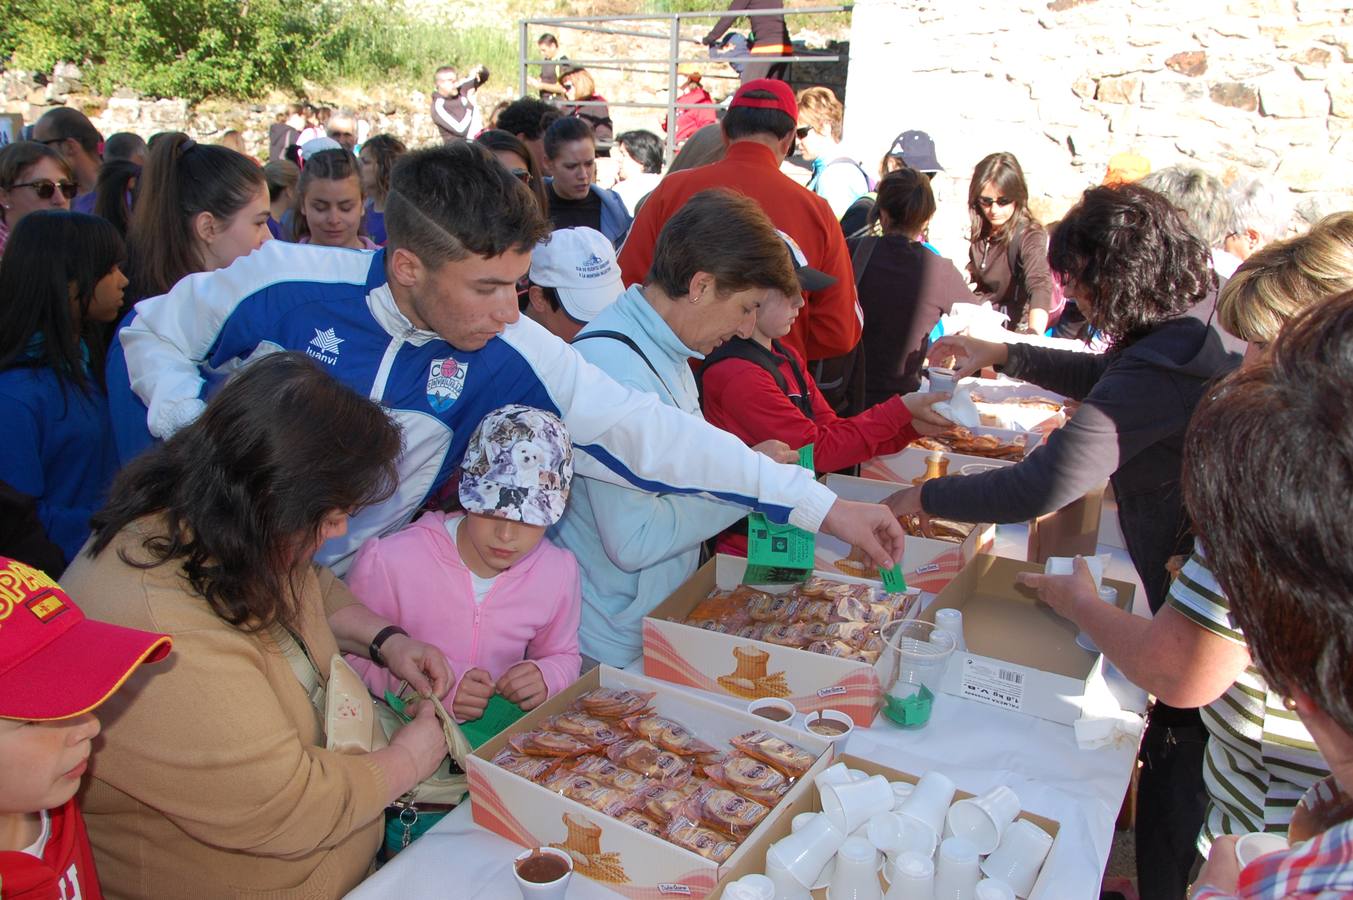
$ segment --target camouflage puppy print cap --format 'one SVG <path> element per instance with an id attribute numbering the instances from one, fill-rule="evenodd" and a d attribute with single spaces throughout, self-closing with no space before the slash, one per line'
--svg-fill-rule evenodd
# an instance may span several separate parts
<path id="1" fill-rule="evenodd" d="M 556 415 L 536 408 L 514 404 L 497 409 L 485 416 L 472 436 L 462 462 L 459 497 L 466 511 L 547 527 L 556 523 L 563 515 L 573 473 L 571 440 L 565 425 Z"/>

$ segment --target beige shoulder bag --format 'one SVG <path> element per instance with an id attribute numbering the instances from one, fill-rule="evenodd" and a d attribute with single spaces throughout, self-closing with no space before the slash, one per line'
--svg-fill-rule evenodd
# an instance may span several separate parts
<path id="1" fill-rule="evenodd" d="M 327 685 L 303 641 L 288 629 L 275 623 L 269 630 L 322 722 L 328 750 L 348 754 L 370 752 L 388 746 L 390 738 L 404 723 L 388 704 L 374 699 L 354 669 L 337 653 L 331 657 Z M 398 806 L 449 807 L 458 804 L 468 791 L 468 779 L 464 772 L 465 759 L 472 751 L 468 741 L 438 698 L 431 699 L 442 726 L 448 749 L 448 756 L 434 773 L 397 801 Z"/>

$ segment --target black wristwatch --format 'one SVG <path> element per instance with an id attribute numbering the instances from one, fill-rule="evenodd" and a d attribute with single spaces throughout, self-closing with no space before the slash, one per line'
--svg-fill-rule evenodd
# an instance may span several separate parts
<path id="1" fill-rule="evenodd" d="M 372 662 L 381 667 L 386 667 L 386 663 L 380 653 L 381 646 L 391 637 L 396 634 L 408 636 L 408 632 L 399 626 L 391 625 L 382 629 L 374 636 L 369 645 L 369 657 Z"/>

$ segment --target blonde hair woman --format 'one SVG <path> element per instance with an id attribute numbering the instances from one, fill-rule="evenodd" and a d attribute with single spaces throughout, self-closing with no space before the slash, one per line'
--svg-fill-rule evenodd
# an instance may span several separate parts
<path id="1" fill-rule="evenodd" d="M 1353 212 L 1339 212 L 1321 219 L 1304 235 L 1268 244 L 1251 255 L 1227 283 L 1218 300 L 1218 321 L 1226 331 L 1254 345 L 1265 345 L 1273 340 L 1285 322 L 1312 303 L 1353 290 Z"/>

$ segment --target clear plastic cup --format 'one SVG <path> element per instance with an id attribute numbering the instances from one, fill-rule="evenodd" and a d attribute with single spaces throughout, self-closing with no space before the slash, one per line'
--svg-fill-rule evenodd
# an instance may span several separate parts
<path id="1" fill-rule="evenodd" d="M 886 692 L 884 714 L 898 726 L 915 729 L 924 727 L 929 721 L 934 700 L 950 657 L 955 649 L 954 636 L 930 623 L 913 619 L 903 619 L 891 622 L 882 629 L 885 648 L 880 660 L 880 680 Z"/>

